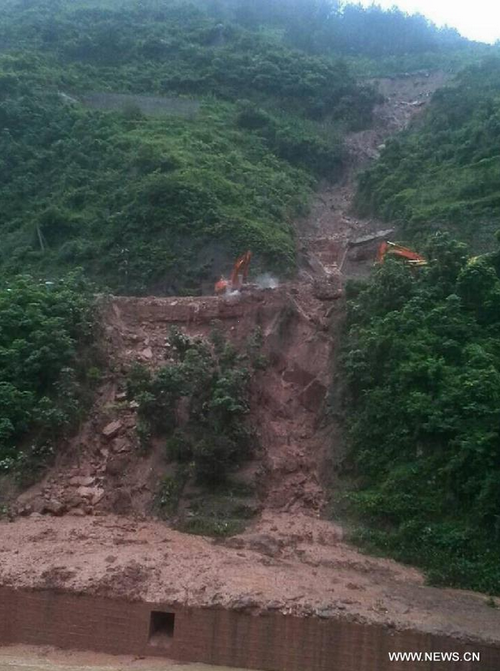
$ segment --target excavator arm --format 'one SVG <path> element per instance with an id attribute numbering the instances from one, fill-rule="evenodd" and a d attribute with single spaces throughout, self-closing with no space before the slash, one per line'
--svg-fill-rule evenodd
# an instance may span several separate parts
<path id="1" fill-rule="evenodd" d="M 220 279 L 215 286 L 215 290 L 216 294 L 220 294 L 225 293 L 228 289 L 232 291 L 240 289 L 243 284 L 247 281 L 252 254 L 249 250 L 245 254 L 238 258 L 234 265 L 229 281 L 222 277 Z"/>
<path id="2" fill-rule="evenodd" d="M 407 261 L 410 265 L 418 267 L 427 265 L 427 261 L 424 257 L 410 249 L 388 241 L 385 241 L 380 244 L 378 251 L 377 258 L 378 263 L 383 263 L 387 254 L 390 254 L 402 258 Z"/>
<path id="3" fill-rule="evenodd" d="M 239 258 L 234 267 L 233 272 L 231 276 L 231 283 L 233 286 L 233 288 L 237 288 L 247 281 L 248 277 L 248 270 L 250 266 L 250 262 L 252 259 L 252 252 L 248 251 Z"/>
<path id="4" fill-rule="evenodd" d="M 251 260 L 252 254 L 250 251 L 248 251 L 238 259 L 235 264 L 231 276 L 231 285 L 232 289 L 236 289 L 240 287 L 243 282 L 246 282 L 248 275 L 249 269 L 249 265 Z"/>

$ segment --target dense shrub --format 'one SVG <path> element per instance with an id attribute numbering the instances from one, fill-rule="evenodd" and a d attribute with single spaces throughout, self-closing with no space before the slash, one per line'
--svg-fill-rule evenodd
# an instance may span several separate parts
<path id="1" fill-rule="evenodd" d="M 337 178 L 341 166 L 341 130 L 368 124 L 376 97 L 371 87 L 360 87 L 342 60 L 305 54 L 266 34 L 229 21 L 223 24 L 204 3 L 174 2 L 136 4 L 111 0 L 105 7 L 92 3 L 36 0 L 28 3 L 7 2 L 0 28 L 0 196 L 2 245 L 0 267 L 10 274 L 26 270 L 56 276 L 78 265 L 102 287 L 124 293 L 195 294 L 229 267 L 234 256 L 251 247 L 257 264 L 284 275 L 293 271 L 296 259 L 291 219 L 306 212 L 309 195 L 319 177 Z M 180 103 L 166 101 L 163 113 L 145 114 L 137 96 L 106 112 L 89 109 L 92 92 L 196 96 L 202 110 L 179 113 Z M 240 119 L 234 104 L 245 97 L 270 119 L 265 128 L 250 130 Z"/>
<path id="2" fill-rule="evenodd" d="M 92 380 L 92 357 L 87 353 L 93 342 L 94 328 L 92 299 L 87 285 L 77 276 L 70 276 L 56 283 L 36 281 L 26 276 L 2 282 L 0 288 L 0 470 L 10 470 L 27 462 L 37 462 L 50 453 L 61 432 L 70 427 L 84 406 Z"/>
<path id="3" fill-rule="evenodd" d="M 175 360 L 152 375 L 138 365 L 131 369 L 128 384 L 129 397 L 135 399 L 139 404 L 138 413 L 141 426 L 146 425 L 150 435 L 167 435 L 167 455 L 170 460 L 182 465 L 191 464 L 196 479 L 203 484 L 216 485 L 224 482 L 229 471 L 249 456 L 251 445 L 251 430 L 247 423 L 249 383 L 258 340 L 255 333 L 249 344 L 248 353 L 241 355 L 223 338 L 219 331 L 214 331 L 212 341 L 188 338 L 180 330 L 172 329 L 166 345 Z"/>
<path id="4" fill-rule="evenodd" d="M 341 133 L 368 126 L 377 97 L 372 88 L 357 84 L 350 61 L 362 72 L 364 59 L 393 60 L 391 69 L 429 67 L 450 55 L 465 63 L 472 52 L 485 52 L 448 29 L 439 29 L 421 16 L 409 16 L 400 11 L 315 0 L 274 1 L 204 0 L 133 3 L 125 0 L 59 2 L 6 2 L 0 29 L 0 148 L 2 264 L 10 273 L 24 268 L 56 274 L 80 264 L 94 279 L 118 292 L 195 293 L 205 279 L 211 281 L 234 256 L 251 245 L 262 264 L 284 274 L 294 269 L 294 246 L 290 220 L 306 209 L 308 193 L 317 178 L 336 179 L 342 167 Z M 460 236 L 485 245 L 497 223 L 497 119 L 498 63 L 493 62 L 462 75 L 458 90 L 439 93 L 423 126 L 388 146 L 381 162 L 363 178 L 359 202 L 363 209 L 402 223 L 412 235 L 426 234 L 429 226 L 455 228 Z M 186 119 L 144 116 L 138 104 L 114 113 L 92 112 L 75 102 L 75 95 L 95 91 L 191 96 L 206 100 L 198 117 Z M 246 109 L 233 106 L 247 99 Z"/>
<path id="5" fill-rule="evenodd" d="M 491 257 L 468 258 L 464 246 L 437 236 L 425 251 L 430 261 L 428 268 L 411 269 L 399 261 L 388 261 L 376 273 L 372 281 L 350 298 L 343 367 L 349 389 L 346 405 L 353 460 L 352 465 L 361 486 L 352 499 L 363 520 L 372 526 L 361 534 L 365 541 L 403 561 L 413 562 L 427 569 L 433 582 L 500 593 L 500 279 Z"/>
<path id="6" fill-rule="evenodd" d="M 233 22 L 238 16 L 233 13 L 227 16 L 228 21 L 222 26 L 204 2 L 165 2 L 161 8 L 144 3 L 140 9 L 130 2 L 111 2 L 108 8 L 89 8 L 78 2 L 49 5 L 43 0 L 39 0 L 27 8 L 21 3 L 8 3 L 0 32 L 0 41 L 5 44 L 51 56 L 54 62 L 64 66 L 66 80 L 72 76 L 77 86 L 82 86 L 91 78 L 95 86 L 142 92 L 192 94 L 197 95 L 212 94 L 225 99 L 253 98 L 260 101 L 272 101 L 309 116 L 331 116 L 345 96 L 354 97 L 359 90 L 345 63 L 338 59 L 327 59 L 291 49 L 289 45 L 268 37 L 255 29 L 249 30 Z M 0 80 L 0 90 L 11 87 L 11 82 Z M 312 27 L 311 20 L 304 23 L 306 31 Z M 266 21 L 264 11 L 261 20 Z"/>
<path id="7" fill-rule="evenodd" d="M 334 179 L 340 176 L 343 163 L 343 155 L 340 137 L 332 137 L 325 133 L 321 134 L 312 124 L 287 115 L 273 115 L 249 101 L 242 101 L 239 105 L 237 120 L 238 127 L 254 133 L 275 155 L 293 165 L 305 169 L 319 177 Z"/>
<path id="8" fill-rule="evenodd" d="M 131 120 L 122 114 L 94 112 L 69 104 L 52 93 L 30 93 L 17 98 L 15 109 L 13 100 L 0 104 L 0 118 L 5 110 L 4 130 L 0 137 L 0 205 L 2 209 L 0 265 L 11 274 L 27 268 L 40 273 L 56 275 L 78 265 L 102 285 L 118 292 L 197 293 L 203 279 L 212 279 L 225 268 L 217 267 L 214 259 L 231 259 L 242 250 L 251 247 L 261 262 L 281 273 L 294 269 L 294 249 L 290 218 L 306 206 L 313 179 L 308 173 L 276 158 L 264 143 L 237 129 L 232 108 L 214 104 L 206 107 L 196 121 L 173 118 Z"/>
<path id="9" fill-rule="evenodd" d="M 466 48 L 467 40 L 459 35 L 455 29 L 439 28 L 421 14 L 410 15 L 395 7 L 387 10 L 376 4 L 365 7 L 359 4 L 326 0 L 254 0 L 250 3 L 245 0 L 218 0 L 207 3 L 210 12 L 220 20 L 234 20 L 248 28 L 273 27 L 284 31 L 287 42 L 314 53 L 332 52 L 346 54 L 359 54 L 378 57 L 388 54 L 401 55 L 409 53 L 433 53 L 452 48 Z"/>

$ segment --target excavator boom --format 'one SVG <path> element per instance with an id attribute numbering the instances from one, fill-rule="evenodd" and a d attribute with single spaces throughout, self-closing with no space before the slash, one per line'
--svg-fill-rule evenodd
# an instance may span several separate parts
<path id="1" fill-rule="evenodd" d="M 394 255 L 404 259 L 412 266 L 423 266 L 427 265 L 427 261 L 424 257 L 410 249 L 388 241 L 385 241 L 380 244 L 377 256 L 377 260 L 379 263 L 383 263 L 387 254 Z"/>
<path id="2" fill-rule="evenodd" d="M 234 264 L 230 279 L 230 281 L 222 277 L 215 285 L 215 293 L 220 294 L 225 293 L 228 289 L 232 291 L 240 289 L 242 285 L 246 282 L 248 277 L 249 267 L 251 261 L 252 253 L 248 250 L 244 255 L 240 256 Z"/>
<path id="3" fill-rule="evenodd" d="M 235 264 L 231 276 L 231 282 L 232 288 L 238 288 L 242 283 L 246 281 L 248 276 L 249 266 L 251 259 L 252 253 L 248 251 L 238 259 Z"/>

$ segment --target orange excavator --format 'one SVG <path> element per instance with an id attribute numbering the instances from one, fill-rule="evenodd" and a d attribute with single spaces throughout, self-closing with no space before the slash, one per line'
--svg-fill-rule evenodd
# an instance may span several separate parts
<path id="1" fill-rule="evenodd" d="M 247 280 L 252 253 L 248 250 L 245 254 L 238 258 L 235 263 L 229 280 L 223 277 L 215 284 L 215 293 L 218 295 L 224 294 L 228 291 L 235 291 L 240 290 L 242 286 Z"/>
<path id="2" fill-rule="evenodd" d="M 428 262 L 424 257 L 410 249 L 388 241 L 385 241 L 380 244 L 378 251 L 377 258 L 377 263 L 383 263 L 387 254 L 390 254 L 401 258 L 408 262 L 412 266 L 417 267 L 426 266 Z"/>

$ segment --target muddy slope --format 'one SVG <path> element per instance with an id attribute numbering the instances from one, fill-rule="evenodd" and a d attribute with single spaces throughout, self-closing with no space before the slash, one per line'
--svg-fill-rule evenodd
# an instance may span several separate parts
<path id="1" fill-rule="evenodd" d="M 387 225 L 373 219 L 361 219 L 352 211 L 356 187 L 356 175 L 378 157 L 387 139 L 405 128 L 424 110 L 432 95 L 437 89 L 450 84 L 450 76 L 442 72 L 434 72 L 415 75 L 372 80 L 372 83 L 384 97 L 384 102 L 375 109 L 373 128 L 348 135 L 346 142 L 348 157 L 344 176 L 340 184 L 331 185 L 325 184 L 318 194 L 309 215 L 299 226 L 301 244 L 299 249 L 304 259 L 309 259 L 312 252 L 325 266 L 334 262 L 341 268 L 343 278 L 365 276 L 369 273 L 373 260 L 374 249 L 367 245 L 349 248 L 349 243 L 388 229 Z"/>
<path id="2" fill-rule="evenodd" d="M 121 597 L 190 606 L 218 606 L 251 613 L 271 611 L 286 614 L 340 618 L 369 623 L 376 622 L 400 629 L 412 629 L 455 636 L 461 639 L 500 642 L 500 612 L 489 607 L 483 595 L 424 587 L 419 573 L 390 561 L 363 556 L 341 541 L 341 530 L 326 522 L 317 521 L 312 533 L 308 519 L 296 514 L 283 516 L 280 530 L 264 516 L 258 534 L 243 539 L 238 537 L 222 544 L 204 538 L 179 534 L 160 523 L 139 521 L 116 516 L 53 519 L 42 517 L 33 517 L 10 524 L 1 524 L 0 583 L 5 586 L 69 590 L 78 593 L 111 597 Z"/>
<path id="3" fill-rule="evenodd" d="M 246 475 L 258 491 L 258 508 L 319 514 L 325 501 L 318 475 L 318 458 L 327 442 L 317 427 L 328 388 L 331 345 L 327 316 L 329 304 L 315 298 L 309 286 L 304 288 L 286 285 L 274 290 L 255 290 L 231 298 L 117 298 L 104 302 L 101 307 L 109 365 L 90 416 L 76 436 L 59 450 L 56 464 L 40 482 L 19 496 L 13 508 L 14 513 L 25 516 L 34 513 L 77 516 L 108 513 L 152 515 L 154 497 L 161 479 L 167 472 L 164 438 L 153 441 L 153 449 L 143 455 L 138 445 L 136 404 L 127 401 L 125 392 L 127 375 L 133 362 L 138 362 L 153 369 L 168 364 L 170 355 L 165 343 L 170 327 L 175 325 L 192 337 L 207 337 L 216 323 L 236 346 L 241 347 L 258 326 L 264 337 L 263 351 L 270 364 L 256 375 L 251 388 L 251 422 L 258 429 L 255 459 L 245 467 Z"/>

